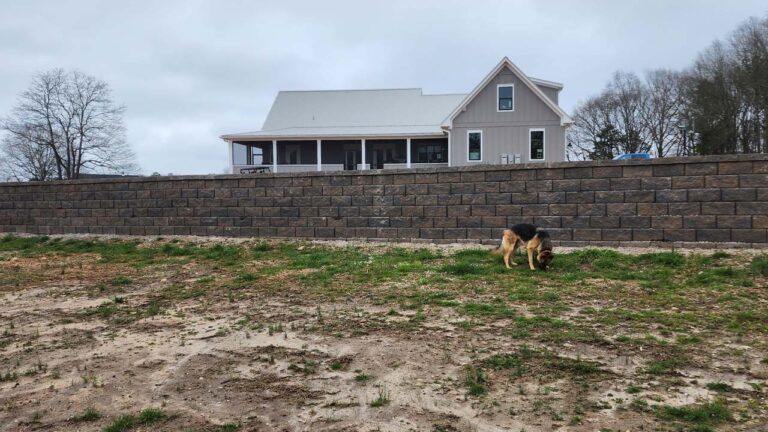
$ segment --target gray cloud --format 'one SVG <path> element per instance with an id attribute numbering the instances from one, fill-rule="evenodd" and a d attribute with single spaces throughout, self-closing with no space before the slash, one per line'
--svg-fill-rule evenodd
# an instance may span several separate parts
<path id="1" fill-rule="evenodd" d="M 290 1 L 268 2 L 242 1 L 165 1 L 159 2 L 43 1 L 7 2 L 0 17 L 0 113 L 7 113 L 34 73 L 55 67 L 76 68 L 109 81 L 116 99 L 127 106 L 128 139 L 136 150 L 144 172 L 203 173 L 220 172 L 226 167 L 226 150 L 218 135 L 259 129 L 278 89 L 304 89 L 422 87 L 428 92 L 468 92 L 505 54 L 530 75 L 565 83 L 560 104 L 569 112 L 578 101 L 598 91 L 615 69 L 640 72 L 657 67 L 681 68 L 689 65 L 697 53 L 716 38 L 722 38 L 748 16 L 766 14 L 764 1 L 545 1 Z"/>

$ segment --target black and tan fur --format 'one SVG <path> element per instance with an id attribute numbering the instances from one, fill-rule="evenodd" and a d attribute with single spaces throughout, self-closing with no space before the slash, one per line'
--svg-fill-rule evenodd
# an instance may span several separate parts
<path id="1" fill-rule="evenodd" d="M 503 254 L 505 266 L 510 269 L 510 265 L 517 265 L 512 259 L 513 254 L 519 245 L 525 245 L 527 253 L 530 270 L 535 271 L 533 259 L 534 252 L 536 252 L 538 267 L 542 270 L 546 270 L 553 258 L 552 243 L 549 235 L 546 231 L 542 230 L 531 224 L 517 224 L 508 229 L 504 230 L 501 244 L 497 252 Z"/>

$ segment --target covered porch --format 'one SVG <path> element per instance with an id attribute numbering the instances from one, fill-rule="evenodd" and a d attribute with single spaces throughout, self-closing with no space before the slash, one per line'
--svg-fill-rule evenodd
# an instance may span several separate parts
<path id="1" fill-rule="evenodd" d="M 345 170 L 393 169 L 448 166 L 448 137 L 395 138 L 378 137 L 374 138 L 344 139 L 328 139 L 234 140 L 230 142 L 232 173 L 238 173 L 259 171 L 276 172 L 336 171 Z"/>

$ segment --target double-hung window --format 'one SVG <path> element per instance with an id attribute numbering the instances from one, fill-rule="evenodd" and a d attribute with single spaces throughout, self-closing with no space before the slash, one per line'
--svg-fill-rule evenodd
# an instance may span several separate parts
<path id="1" fill-rule="evenodd" d="M 514 111 L 514 84 L 501 84 L 497 86 L 497 112 L 510 111 Z"/>
<path id="2" fill-rule="evenodd" d="M 468 149 L 467 160 L 470 162 L 478 162 L 482 161 L 482 131 L 468 131 L 467 135 Z"/>
<path id="3" fill-rule="evenodd" d="M 543 161 L 545 158 L 545 133 L 544 129 L 531 129 L 529 132 L 529 144 L 530 150 L 529 159 L 532 161 Z"/>

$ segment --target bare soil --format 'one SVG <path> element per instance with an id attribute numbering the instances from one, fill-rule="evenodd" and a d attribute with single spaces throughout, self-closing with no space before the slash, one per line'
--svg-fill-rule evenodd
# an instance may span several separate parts
<path id="1" fill-rule="evenodd" d="M 177 299 L 155 314 L 122 321 L 93 311 L 108 302 L 124 310 L 145 310 L 156 296 L 171 285 L 192 288 L 200 278 L 221 276 L 200 262 L 143 267 L 101 263 L 95 253 L 30 257 L 7 252 L 0 268 L 0 327 L 4 343 L 0 354 L 0 410 L 0 431 L 101 431 L 118 416 L 154 406 L 169 414 L 165 420 L 133 430 L 185 430 L 214 431 L 226 424 L 244 431 L 578 431 L 675 430 L 644 410 L 629 407 L 636 395 L 626 392 L 632 384 L 642 389 L 644 399 L 674 407 L 711 402 L 721 395 L 706 388 L 705 383 L 726 383 L 733 388 L 726 396 L 734 408 L 735 421 L 717 427 L 727 430 L 766 430 L 766 342 L 761 335 L 723 335 L 721 340 L 708 340 L 705 348 L 690 348 L 693 360 L 671 377 L 649 377 L 640 371 L 651 359 L 663 357 L 664 346 L 619 348 L 599 342 L 569 341 L 553 343 L 530 341 L 524 343 L 536 349 L 556 350 L 560 358 L 597 363 L 600 371 L 576 380 L 533 363 L 522 376 L 511 378 L 509 369 L 486 369 L 489 392 L 481 398 L 469 395 L 465 384 L 466 366 L 493 353 L 513 351 L 523 344 L 505 333 L 512 321 L 497 319 L 465 329 L 466 318 L 455 309 L 428 305 L 420 311 L 394 309 L 363 294 L 338 299 L 307 297 L 293 283 L 296 272 L 273 276 L 284 279 L 284 289 L 240 292 L 235 302 L 224 292 L 208 292 L 205 296 Z M 579 321 L 581 309 L 595 305 L 575 302 L 561 319 Z M 93 408 L 102 416 L 96 421 L 74 421 L 86 408 Z M 759 252 L 733 251 L 735 262 Z M 111 282 L 120 275 L 131 281 L 117 288 Z M 416 313 L 424 313 L 429 318 L 412 327 Z M 525 315 L 527 306 L 520 304 L 516 311 Z M 458 297 L 461 302 L 473 296 L 471 292 Z"/>

